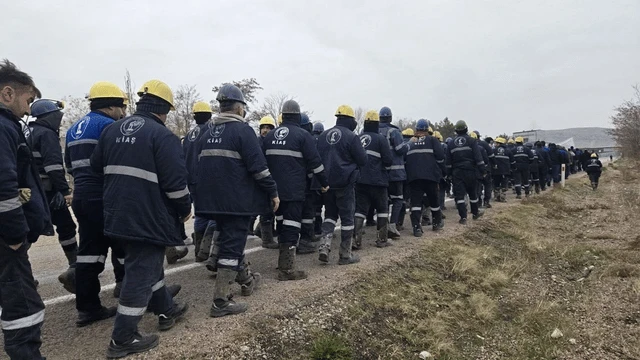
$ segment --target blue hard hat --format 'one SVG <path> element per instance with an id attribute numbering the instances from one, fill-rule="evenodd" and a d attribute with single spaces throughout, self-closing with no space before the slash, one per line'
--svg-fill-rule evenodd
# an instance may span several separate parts
<path id="1" fill-rule="evenodd" d="M 429 124 L 428 120 L 423 119 L 419 119 L 416 124 L 416 131 L 427 131 L 430 125 Z"/>
<path id="2" fill-rule="evenodd" d="M 448 137 L 445 142 L 447 142 L 447 143 L 453 140 L 452 139 L 451 137 Z"/>
<path id="3" fill-rule="evenodd" d="M 36 118 L 57 111 L 62 110 L 64 107 L 63 103 L 59 101 L 46 99 L 39 99 L 32 103 L 30 108 L 31 110 L 31 116 Z"/>
<path id="4" fill-rule="evenodd" d="M 310 120 L 308 115 L 304 113 L 303 113 L 299 115 L 301 115 L 301 120 L 300 125 L 306 125 L 310 123 Z"/>
<path id="5" fill-rule="evenodd" d="M 391 109 L 390 108 L 385 106 L 386 107 L 382 107 L 379 112 L 379 117 L 391 117 L 392 115 Z"/>
<path id="6" fill-rule="evenodd" d="M 242 103 L 246 105 L 246 103 L 242 91 L 236 86 L 232 84 L 224 84 L 220 89 L 216 98 L 217 101 L 222 102 L 229 101 L 233 101 Z"/>
<path id="7" fill-rule="evenodd" d="M 318 122 L 313 124 L 313 132 L 316 133 L 320 133 L 324 132 L 324 125 L 322 123 Z"/>

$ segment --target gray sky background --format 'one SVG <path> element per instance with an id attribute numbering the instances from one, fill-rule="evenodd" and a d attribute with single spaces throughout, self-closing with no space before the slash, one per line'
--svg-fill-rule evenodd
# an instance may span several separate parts
<path id="1" fill-rule="evenodd" d="M 137 86 L 155 77 L 175 88 L 182 84 L 196 84 L 204 100 L 213 99 L 212 85 L 254 76 L 263 87 L 260 98 L 279 91 L 296 96 L 305 110 L 313 110 L 312 119 L 332 126 L 334 110 L 342 103 L 376 110 L 385 105 L 392 108 L 395 118 L 466 119 L 470 127 L 488 135 L 534 128 L 551 129 L 581 126 L 608 126 L 613 107 L 632 96 L 632 86 L 640 81 L 640 0 L 471 1 L 430 0 L 416 1 L 318 1 L 284 0 L 244 1 L 166 0 L 108 1 L 66 0 L 57 2 L 36 0 L 28 1 L 6 1 L 2 6 L 5 35 L 1 41 L 0 57 L 6 57 L 31 74 L 46 97 L 84 96 L 94 81 L 107 80 L 122 85 L 125 69 L 129 69 Z"/>

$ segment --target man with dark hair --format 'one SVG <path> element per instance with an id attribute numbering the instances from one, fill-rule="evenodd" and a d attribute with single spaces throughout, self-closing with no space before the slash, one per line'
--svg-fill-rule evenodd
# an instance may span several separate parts
<path id="1" fill-rule="evenodd" d="M 187 182 L 187 172 L 179 138 L 164 126 L 168 113 L 173 107 L 173 94 L 168 85 L 158 80 L 151 80 L 144 84 L 138 93 L 141 97 L 135 114 L 107 127 L 102 133 L 97 146 L 90 159 L 91 166 L 96 173 L 104 174 L 104 234 L 121 242 L 125 250 L 125 274 L 111 339 L 107 351 L 107 358 L 121 358 L 133 353 L 145 352 L 158 345 L 158 335 L 143 335 L 138 332 L 138 323 L 148 308 L 158 316 L 159 331 L 171 329 L 187 312 L 188 305 L 174 302 L 173 295 L 165 284 L 163 267 L 166 247 L 184 245 L 180 230 L 180 223 L 190 219 L 191 206 Z"/>
<path id="2" fill-rule="evenodd" d="M 10 359 L 44 359 L 40 353 L 41 339 L 41 326 L 44 319 L 45 307 L 37 291 L 27 253 L 30 244 L 36 241 L 46 228 L 51 226 L 49 210 L 45 193 L 40 182 L 38 172 L 21 127 L 20 118 L 31 113 L 29 105 L 37 97 L 42 96 L 29 75 L 17 69 L 13 63 L 5 59 L 0 65 L 0 225 L 0 294 L 0 306 L 2 310 L 0 321 L 4 336 L 4 348 Z"/>

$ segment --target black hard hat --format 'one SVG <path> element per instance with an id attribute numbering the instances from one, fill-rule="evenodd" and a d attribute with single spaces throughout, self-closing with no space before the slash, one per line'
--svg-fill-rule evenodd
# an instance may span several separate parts
<path id="1" fill-rule="evenodd" d="M 220 89 L 216 98 L 217 101 L 222 102 L 232 101 L 239 102 L 246 105 L 244 97 L 241 90 L 236 86 L 232 84 L 224 84 Z"/>

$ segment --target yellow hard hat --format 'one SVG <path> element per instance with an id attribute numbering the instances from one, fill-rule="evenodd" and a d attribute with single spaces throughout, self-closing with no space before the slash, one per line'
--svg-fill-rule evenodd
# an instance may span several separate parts
<path id="1" fill-rule="evenodd" d="M 410 128 L 408 128 L 402 131 L 402 135 L 407 136 L 414 136 L 415 134 L 414 130 Z"/>
<path id="2" fill-rule="evenodd" d="M 516 136 L 515 142 L 518 143 L 523 143 L 524 141 L 523 137 L 519 137 L 521 136 L 517 137 Z"/>
<path id="3" fill-rule="evenodd" d="M 432 135 L 434 132 L 433 128 L 430 126 L 429 126 L 427 130 L 428 133 Z"/>
<path id="4" fill-rule="evenodd" d="M 353 108 L 347 105 L 340 105 L 336 111 L 335 116 L 346 116 L 350 117 L 355 118 L 355 114 Z"/>
<path id="5" fill-rule="evenodd" d="M 264 125 L 269 125 L 275 128 L 276 126 L 275 120 L 270 116 L 265 116 L 261 118 L 259 122 L 259 127 L 263 126 Z"/>
<path id="6" fill-rule="evenodd" d="M 597 158 L 598 157 L 597 153 L 592 153 L 591 156 L 591 158 Z"/>
<path id="7" fill-rule="evenodd" d="M 90 89 L 87 98 L 89 100 L 104 98 L 111 98 L 126 99 L 126 95 L 118 86 L 113 83 L 105 81 L 101 81 L 93 84 Z"/>
<path id="8" fill-rule="evenodd" d="M 506 142 L 506 140 L 502 137 L 498 137 L 493 141 L 499 144 L 505 144 Z"/>
<path id="9" fill-rule="evenodd" d="M 124 91 L 122 91 L 123 99 L 123 103 L 126 107 L 127 106 L 130 104 L 128 96 Z"/>
<path id="10" fill-rule="evenodd" d="M 471 132 L 470 134 L 469 132 L 469 136 L 472 138 L 477 140 L 478 138 L 476 133 L 475 132 Z"/>
<path id="11" fill-rule="evenodd" d="M 367 112 L 365 116 L 365 121 L 372 121 L 379 122 L 380 120 L 378 112 L 374 110 L 371 110 Z"/>
<path id="12" fill-rule="evenodd" d="M 197 102 L 196 102 L 193 107 L 193 113 L 212 113 L 212 111 L 211 107 L 208 103 L 201 101 Z"/>
<path id="13" fill-rule="evenodd" d="M 435 132 L 434 130 L 433 136 L 435 137 L 441 142 L 443 141 L 443 137 L 440 132 L 436 130 Z"/>
<path id="14" fill-rule="evenodd" d="M 514 144 L 515 142 L 513 138 L 511 138 L 508 140 L 508 144 Z"/>
<path id="15" fill-rule="evenodd" d="M 170 110 L 175 110 L 174 105 L 174 101 L 173 94 L 169 86 L 165 83 L 159 80 L 150 80 L 144 83 L 136 95 L 141 96 L 145 94 L 153 95 L 165 101 L 170 104 Z"/>

